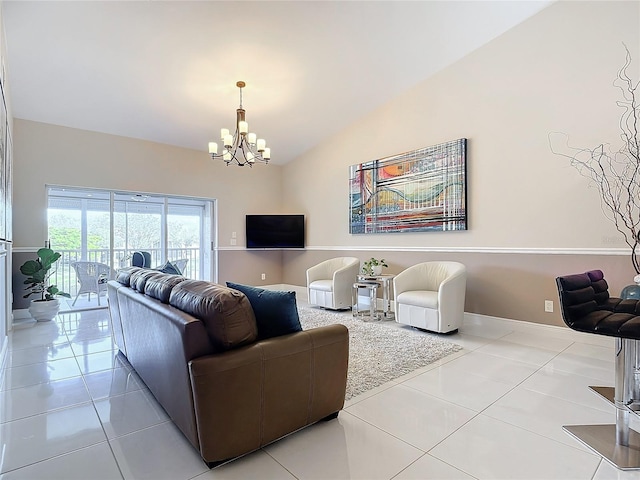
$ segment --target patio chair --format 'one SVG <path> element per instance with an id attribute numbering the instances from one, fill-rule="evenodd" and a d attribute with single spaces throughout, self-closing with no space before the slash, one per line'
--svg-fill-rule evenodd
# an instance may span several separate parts
<path id="1" fill-rule="evenodd" d="M 131 266 L 141 267 L 146 268 L 151 268 L 151 256 L 150 252 L 144 251 L 136 251 L 132 253 L 131 262 Z"/>
<path id="2" fill-rule="evenodd" d="M 111 277 L 111 268 L 107 265 L 102 263 L 96 262 L 78 261 L 71 264 L 76 273 L 77 279 L 80 285 L 76 296 L 72 304 L 73 307 L 81 294 L 88 294 L 88 300 L 91 301 L 91 292 L 97 295 L 98 304 L 100 307 L 100 292 L 107 292 L 107 282 Z"/>

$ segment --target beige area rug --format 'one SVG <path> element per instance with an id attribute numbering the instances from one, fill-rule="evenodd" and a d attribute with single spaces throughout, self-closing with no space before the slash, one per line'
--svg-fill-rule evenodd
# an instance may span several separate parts
<path id="1" fill-rule="evenodd" d="M 462 347 L 437 335 L 406 328 L 400 328 L 391 321 L 364 322 L 361 318 L 354 318 L 350 312 L 332 312 L 313 307 L 299 306 L 298 310 L 303 330 L 336 323 L 344 324 L 349 330 L 350 345 L 346 400 L 431 363 L 462 349 Z"/>

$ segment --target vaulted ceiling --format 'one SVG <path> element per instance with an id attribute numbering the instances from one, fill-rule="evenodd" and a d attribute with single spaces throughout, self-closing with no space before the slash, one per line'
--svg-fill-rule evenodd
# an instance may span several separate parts
<path id="1" fill-rule="evenodd" d="M 272 162 L 283 165 L 378 107 L 550 5 L 551 1 L 230 1 L 2 1 L 2 7 L 6 33 L 7 57 L 6 61 L 13 115 L 17 118 L 142 139 L 205 151 L 209 140 L 218 140 L 220 127 L 233 128 L 239 99 L 236 81 L 244 79 L 243 102 L 250 128 L 266 139 L 272 150 Z"/>

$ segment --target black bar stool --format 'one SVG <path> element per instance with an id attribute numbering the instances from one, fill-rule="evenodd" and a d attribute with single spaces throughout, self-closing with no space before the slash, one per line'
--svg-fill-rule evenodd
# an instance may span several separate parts
<path id="1" fill-rule="evenodd" d="M 609 461 L 618 468 L 623 470 L 640 469 L 640 434 L 630 427 L 630 415 L 640 413 L 640 308 L 640 300 L 610 297 L 607 283 L 601 270 L 593 270 L 585 273 L 565 276 L 556 278 L 563 320 L 571 329 L 582 332 L 615 337 L 615 387 L 589 387 L 594 391 L 613 403 L 616 408 L 616 425 L 582 425 L 564 426 L 563 429 Z"/>

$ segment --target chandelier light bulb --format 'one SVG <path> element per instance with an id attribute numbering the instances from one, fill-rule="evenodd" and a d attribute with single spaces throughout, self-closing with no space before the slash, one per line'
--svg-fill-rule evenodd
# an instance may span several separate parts
<path id="1" fill-rule="evenodd" d="M 215 142 L 209 142 L 209 152 L 212 159 L 220 158 L 228 164 L 235 161 L 238 166 L 250 165 L 251 167 L 257 160 L 267 164 L 270 157 L 270 149 L 266 147 L 266 139 L 257 138 L 257 134 L 253 132 L 249 133 L 249 128 L 248 123 L 245 118 L 246 113 L 242 105 L 242 90 L 246 85 L 244 81 L 239 81 L 235 84 L 240 90 L 240 104 L 236 112 L 236 129 L 233 135 L 229 129 L 223 128 L 220 131 L 220 135 L 223 145 L 223 150 L 221 154 L 218 153 L 218 144 Z"/>

